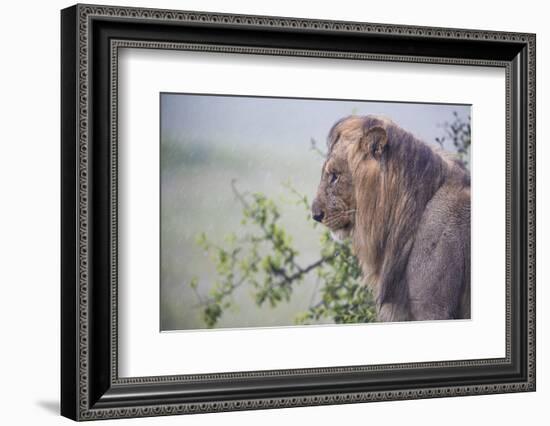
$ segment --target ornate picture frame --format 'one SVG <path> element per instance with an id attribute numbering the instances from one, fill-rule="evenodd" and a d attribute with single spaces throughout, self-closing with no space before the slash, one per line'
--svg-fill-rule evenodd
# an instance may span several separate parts
<path id="1" fill-rule="evenodd" d="M 347 22 L 86 5 L 77 5 L 61 11 L 62 90 L 61 159 L 62 218 L 61 347 L 61 414 L 75 420 L 87 420 L 256 409 L 530 391 L 535 391 L 535 34 Z M 120 48 L 180 50 L 357 60 L 495 67 L 506 70 L 506 228 L 502 232 L 506 234 L 506 328 L 505 357 L 498 358 L 310 368 L 138 377 L 119 377 L 118 330 L 118 173 L 117 133 L 118 55 Z"/>

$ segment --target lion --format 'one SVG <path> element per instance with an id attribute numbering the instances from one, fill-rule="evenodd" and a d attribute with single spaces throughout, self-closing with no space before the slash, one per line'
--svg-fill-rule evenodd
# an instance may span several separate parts
<path id="1" fill-rule="evenodd" d="M 462 162 L 446 153 L 421 141 L 386 117 L 370 116 L 349 116 L 337 122 L 329 132 L 327 157 L 322 169 L 320 183 L 312 208 L 312 218 L 325 225 L 336 240 L 350 238 L 354 254 L 358 259 L 366 285 L 372 289 L 376 301 L 378 321 L 400 321 L 470 319 L 470 176 Z"/>

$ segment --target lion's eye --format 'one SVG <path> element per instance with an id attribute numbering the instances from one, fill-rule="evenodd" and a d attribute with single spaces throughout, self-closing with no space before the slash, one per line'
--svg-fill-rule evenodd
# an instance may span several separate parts
<path id="1" fill-rule="evenodd" d="M 330 184 L 334 184 L 338 179 L 338 174 L 333 172 L 333 173 L 330 174 L 329 179 Z"/>

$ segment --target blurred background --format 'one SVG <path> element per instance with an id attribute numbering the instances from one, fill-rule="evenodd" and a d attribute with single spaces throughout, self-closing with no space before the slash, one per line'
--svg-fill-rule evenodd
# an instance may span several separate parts
<path id="1" fill-rule="evenodd" d="M 315 195 L 324 159 L 317 149 L 312 149 L 312 139 L 319 150 L 325 151 L 326 136 L 335 121 L 351 114 L 383 114 L 422 140 L 452 152 L 464 148 L 453 134 L 454 126 L 467 124 L 469 136 L 470 105 L 426 104 L 224 96 L 162 93 L 160 100 L 161 130 L 161 226 L 160 331 L 206 328 L 201 302 L 211 294 L 213 285 L 220 275 L 210 254 L 196 241 L 204 233 L 212 245 L 224 246 L 227 234 L 244 232 L 242 207 L 233 190 L 232 181 L 241 193 L 261 193 L 274 200 L 281 214 L 279 222 L 291 237 L 293 246 L 299 254 L 297 261 L 306 266 L 319 257 L 322 227 L 313 228 L 304 205 L 297 205 L 285 182 L 311 201 Z M 315 275 L 309 274 L 294 288 L 291 298 L 273 306 L 257 304 L 250 288 L 241 286 L 231 293 L 231 303 L 215 323 L 216 328 L 281 326 L 294 325 L 296 316 L 305 311 L 320 297 L 320 282 Z M 326 318 L 319 318 L 308 323 L 334 322 Z M 470 149 L 462 153 L 463 159 L 469 163 Z"/>

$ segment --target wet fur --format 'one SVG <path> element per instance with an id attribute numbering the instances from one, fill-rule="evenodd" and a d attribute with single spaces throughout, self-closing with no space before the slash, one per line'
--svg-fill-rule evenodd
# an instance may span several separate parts
<path id="1" fill-rule="evenodd" d="M 470 181 L 468 172 L 460 163 L 435 150 L 386 118 L 371 116 L 362 117 L 352 116 L 337 122 L 329 134 L 329 153 L 316 200 L 327 212 L 324 224 L 337 234 L 351 237 L 354 251 L 361 265 L 366 283 L 375 291 L 379 321 L 428 320 L 463 318 L 470 318 Z M 336 168 L 339 172 L 338 181 L 333 184 L 327 183 L 327 177 Z"/>

